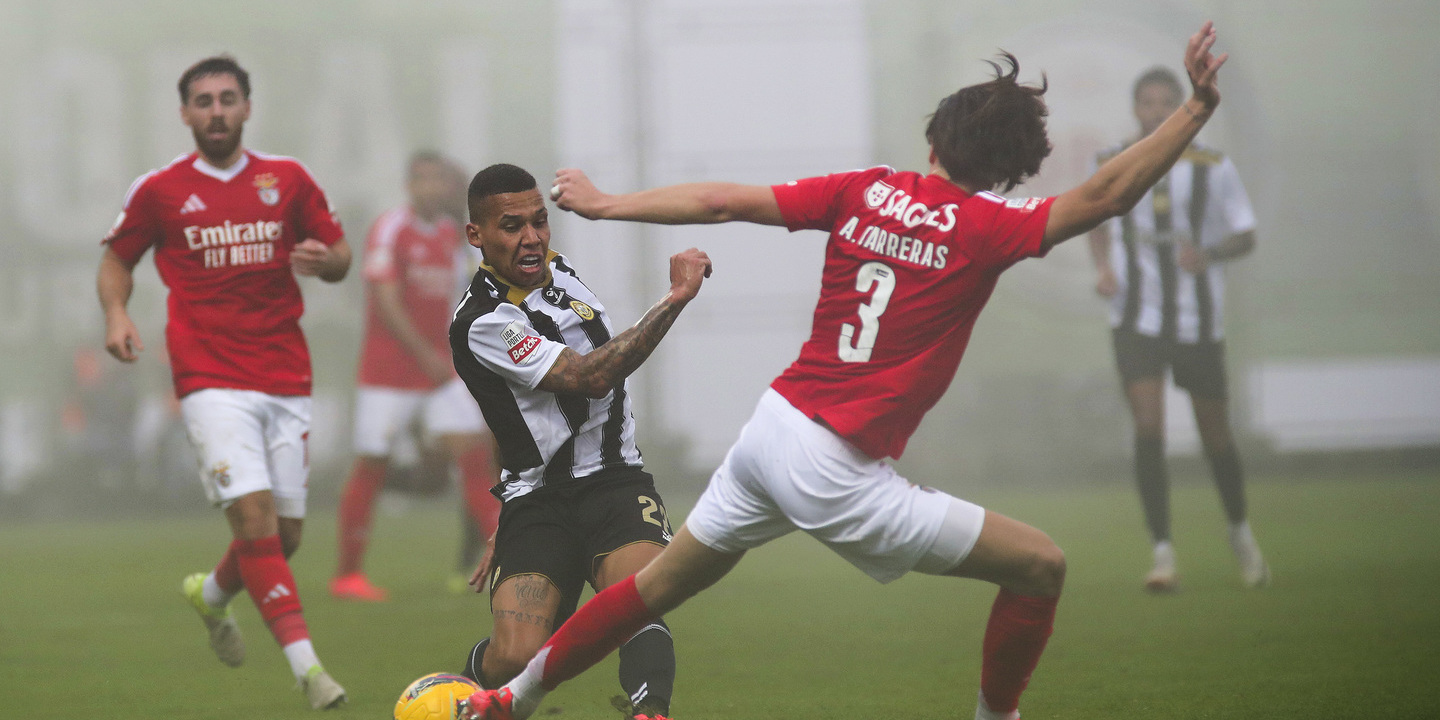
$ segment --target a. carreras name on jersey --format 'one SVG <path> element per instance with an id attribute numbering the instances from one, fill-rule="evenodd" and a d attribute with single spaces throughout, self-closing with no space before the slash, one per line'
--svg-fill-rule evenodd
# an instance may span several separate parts
<path id="1" fill-rule="evenodd" d="M 933 269 L 942 269 L 946 266 L 949 248 L 943 245 L 910 237 L 902 236 L 875 226 L 866 226 L 857 237 L 856 232 L 859 227 L 859 217 L 851 217 L 839 231 L 837 235 L 870 251 L 903 262 Z"/>
<path id="2" fill-rule="evenodd" d="M 267 241 L 271 242 L 279 240 L 283 232 L 283 221 L 265 221 L 245 223 L 233 223 L 227 221 L 222 225 L 218 225 L 206 227 L 192 226 L 185 227 L 183 231 L 188 247 L 192 250 L 244 243 Z"/>

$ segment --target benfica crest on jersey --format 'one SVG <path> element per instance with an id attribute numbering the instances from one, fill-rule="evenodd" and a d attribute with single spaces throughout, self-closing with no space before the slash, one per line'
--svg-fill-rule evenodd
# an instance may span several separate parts
<path id="1" fill-rule="evenodd" d="M 894 192 L 894 188 L 884 182 L 876 180 L 866 191 L 865 198 L 867 205 L 872 209 L 878 209 L 889 197 Z"/>
<path id="2" fill-rule="evenodd" d="M 253 182 L 258 192 L 259 199 L 266 205 L 271 206 L 278 204 L 280 197 L 280 193 L 278 189 L 278 179 L 273 173 L 265 173 L 256 176 Z"/>

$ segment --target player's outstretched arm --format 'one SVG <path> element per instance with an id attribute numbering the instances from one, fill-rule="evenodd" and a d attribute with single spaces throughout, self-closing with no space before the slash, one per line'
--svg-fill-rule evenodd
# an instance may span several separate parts
<path id="1" fill-rule="evenodd" d="M 603 398 L 644 363 L 666 334 L 686 304 L 696 296 L 704 279 L 710 276 L 712 269 L 711 261 L 703 251 L 693 248 L 670 257 L 671 289 L 636 324 L 589 353 L 582 355 L 569 348 L 565 348 L 537 387 L 545 391 L 560 394 L 579 394 L 594 398 Z"/>
<path id="2" fill-rule="evenodd" d="M 625 220 L 661 224 L 709 224 L 738 221 L 769 225 L 783 226 L 784 222 L 772 190 L 767 186 L 760 186 L 713 182 L 683 184 L 617 195 L 606 194 L 598 190 L 582 170 L 563 169 L 558 171 L 550 196 L 561 209 L 570 211 L 589 219 Z"/>
<path id="3" fill-rule="evenodd" d="M 133 289 L 133 267 L 107 246 L 103 253 L 97 276 L 97 292 L 105 317 L 106 328 L 105 343 L 107 351 L 116 358 L 124 362 L 133 362 L 138 359 L 138 353 L 144 350 L 138 330 L 129 316 L 126 308 Z"/>
<path id="4" fill-rule="evenodd" d="M 1195 138 L 1220 102 L 1217 73 L 1228 58 L 1228 53 L 1215 57 L 1210 51 L 1217 37 L 1212 23 L 1207 21 L 1197 33 L 1189 39 L 1184 62 L 1192 85 L 1192 96 L 1153 133 L 1130 147 L 1100 167 L 1095 174 L 1079 186 L 1057 197 L 1052 205 L 1043 242 L 1046 249 L 1095 227 L 1106 219 L 1127 213 L 1160 178 L 1165 175 Z"/>

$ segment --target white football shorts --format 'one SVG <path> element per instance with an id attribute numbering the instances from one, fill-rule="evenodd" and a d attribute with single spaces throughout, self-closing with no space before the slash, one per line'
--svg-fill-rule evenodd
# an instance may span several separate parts
<path id="1" fill-rule="evenodd" d="M 356 454 L 387 458 L 394 450 L 398 437 L 418 419 L 422 421 L 427 434 L 436 436 L 455 434 L 478 434 L 486 429 L 481 411 L 462 380 L 457 377 L 432 391 L 406 390 L 377 386 L 361 386 L 357 389 L 353 449 Z"/>
<path id="2" fill-rule="evenodd" d="M 915 485 L 897 474 L 889 463 L 871 458 L 832 431 L 806 417 L 775 390 L 769 388 L 685 523 L 692 534 L 706 546 L 726 554 L 749 550 L 797 529 L 805 531 L 880 583 L 890 582 L 913 570 L 942 575 L 957 566 L 969 553 L 982 531 L 985 509 L 934 489 Z"/>
<path id="3" fill-rule="evenodd" d="M 304 518 L 306 507 L 308 468 L 308 438 L 311 415 L 311 398 L 307 396 L 278 396 L 250 390 L 228 389 L 203 389 L 185 396 L 181 401 L 181 411 L 188 435 L 198 457 L 202 484 L 211 503 L 226 508 L 238 498 L 258 491 L 269 490 L 274 496 L 278 517 Z"/>

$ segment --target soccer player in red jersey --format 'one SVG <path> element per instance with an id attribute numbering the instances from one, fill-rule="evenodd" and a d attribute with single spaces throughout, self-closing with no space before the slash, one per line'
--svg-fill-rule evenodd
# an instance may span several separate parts
<path id="1" fill-rule="evenodd" d="M 929 175 L 881 167 L 767 187 L 709 183 L 681 185 L 618 196 L 603 195 L 578 171 L 561 171 L 552 193 L 560 207 L 588 217 L 676 224 L 742 221 L 831 232 L 812 333 L 797 359 L 771 386 L 673 542 L 638 574 L 599 593 L 558 630 L 519 676 L 499 690 L 481 690 L 465 702 L 461 716 L 525 720 L 547 692 L 604 657 L 644 624 L 719 580 L 753 547 L 800 528 L 882 583 L 911 572 L 986 580 L 1001 586 L 986 628 L 976 719 L 1017 718 L 1019 699 L 1049 638 L 1066 568 L 1064 554 L 1045 534 L 1033 527 L 901 478 L 883 459 L 900 455 L 923 414 L 937 401 L 955 373 L 976 319 L 1004 269 L 1127 211 L 1177 160 L 1220 103 L 1216 73 L 1227 57 L 1209 53 L 1216 37 L 1209 22 L 1189 40 L 1185 58 L 1194 93 L 1157 131 L 1109 161 L 1083 184 L 1057 197 L 1007 200 L 989 191 L 1011 188 L 1038 171 L 1050 149 L 1045 130 L 1044 88 L 1019 85 L 1016 60 L 994 80 L 962 89 L 941 101 L 926 131 L 931 148 Z"/>
<path id="2" fill-rule="evenodd" d="M 464 237 L 461 225 L 446 212 L 465 195 L 462 172 L 438 153 L 420 152 L 410 159 L 407 184 L 408 204 L 388 210 L 374 222 L 367 240 L 362 270 L 368 291 L 366 327 L 359 365 L 354 436 L 356 458 L 339 507 L 339 559 L 329 592 L 340 600 L 384 601 L 387 593 L 369 581 L 362 568 L 374 502 L 384 480 L 396 439 L 421 417 L 427 432 L 439 437 L 447 454 L 459 464 L 467 510 L 484 539 L 495 533 L 501 503 L 488 490 L 499 479 L 491 458 L 491 441 L 479 409 L 455 371 L 450 355 L 449 326 L 464 267 L 460 253 Z M 476 557 L 464 562 L 473 568 Z"/>
<path id="3" fill-rule="evenodd" d="M 156 266 L 169 291 L 166 341 L 176 391 L 191 441 L 200 457 L 202 482 L 211 501 L 223 509 L 235 537 L 212 573 L 187 576 L 181 588 L 209 630 L 211 646 L 223 662 L 236 667 L 244 661 L 244 645 L 228 603 L 243 590 L 248 592 L 287 658 L 312 707 L 329 708 L 344 704 L 345 692 L 322 667 L 311 642 L 288 559 L 300 543 L 306 500 L 311 373 L 307 344 L 299 324 L 304 305 L 295 274 L 339 282 L 347 274 L 352 255 L 325 196 L 308 171 L 296 160 L 249 151 L 241 145 L 243 125 L 251 113 L 249 75 L 230 56 L 206 58 L 185 71 L 179 82 L 182 120 L 192 131 L 198 149 L 136 179 L 126 196 L 123 210 L 106 240 L 96 284 L 106 321 L 105 347 L 120 361 L 135 362 L 144 345 L 126 309 L 133 286 L 133 268 L 148 248 L 153 247 Z"/>

